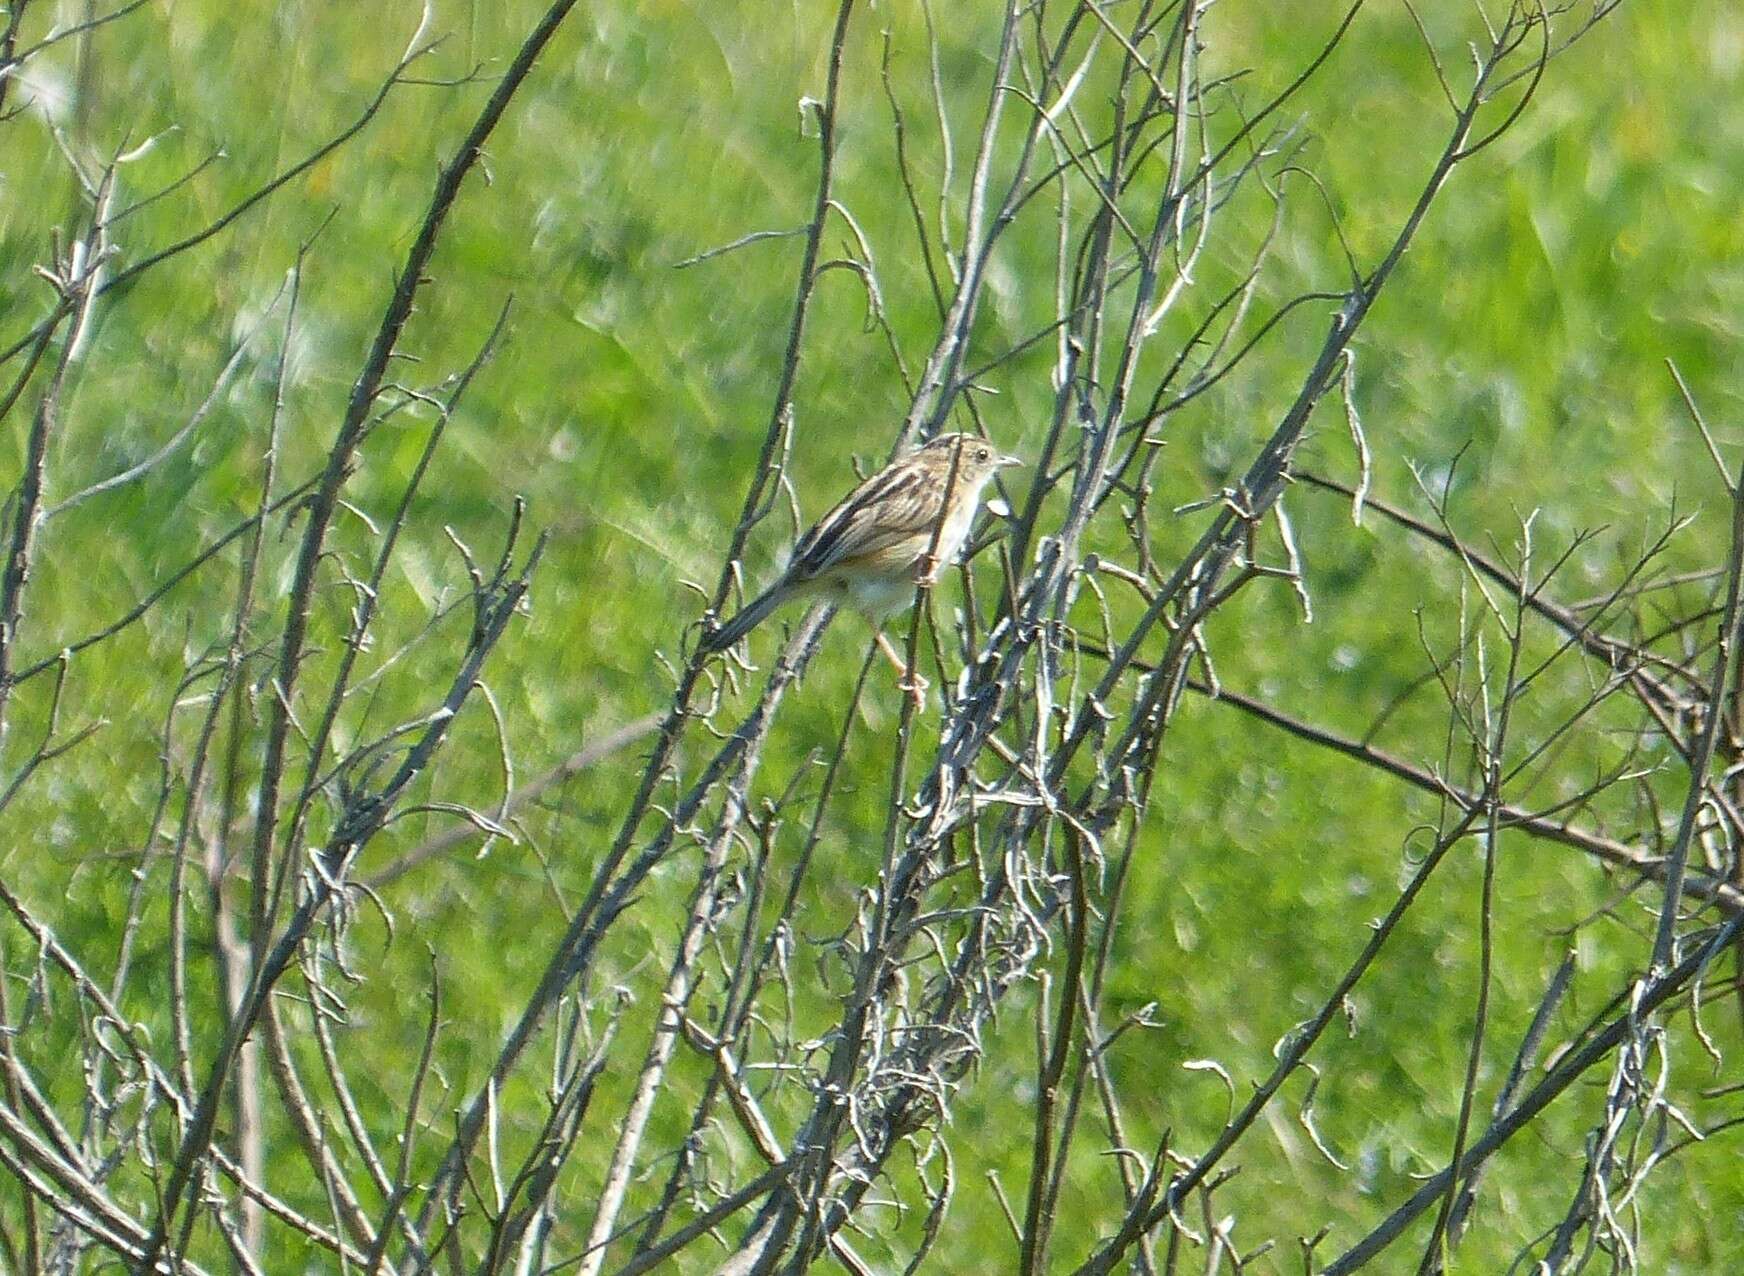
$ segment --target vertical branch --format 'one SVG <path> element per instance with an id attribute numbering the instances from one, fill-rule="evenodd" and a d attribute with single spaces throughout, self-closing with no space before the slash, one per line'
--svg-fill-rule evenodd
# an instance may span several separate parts
<path id="1" fill-rule="evenodd" d="M 254 967 L 242 1012 L 235 1016 L 209 1072 L 196 1111 L 175 1158 L 142 1268 L 149 1271 L 164 1247 L 177 1210 L 211 1138 L 216 1107 L 237 1054 L 282 972 L 287 969 L 304 934 L 330 895 L 330 884 L 313 891 L 269 950 L 270 896 L 278 896 L 291 863 L 287 854 L 274 873 L 271 858 L 297 671 L 302 661 L 315 579 L 329 526 L 387 366 L 461 184 L 537 58 L 573 6 L 575 0 L 556 0 L 524 41 L 455 155 L 439 174 L 430 203 L 356 382 L 320 482 L 310 496 L 306 525 L 289 594 L 288 612 L 273 684 L 252 851 L 250 943 Z M 432 726 L 385 791 L 337 831 L 338 852 L 331 861 L 337 870 L 386 817 L 390 800 L 415 775 L 446 734 L 447 717 Z M 466 667 L 474 672 L 507 622 L 525 587 L 524 578 L 499 604 L 488 627 L 481 628 Z M 462 701 L 471 688 L 471 671 L 457 692 Z"/>
<path id="2" fill-rule="evenodd" d="M 1689 855 L 1699 816 L 1709 792 L 1709 774 L 1725 717 L 1724 711 L 1735 654 L 1744 649 L 1744 614 L 1740 614 L 1744 579 L 1744 473 L 1732 491 L 1731 541 L 1725 569 L 1726 586 L 1719 627 L 1719 641 L 1704 702 L 1707 709 L 1704 727 L 1689 765 L 1690 778 L 1677 831 L 1666 859 L 1665 891 L 1657 923 L 1651 958 L 1651 971 L 1662 975 L 1675 958 L 1675 943 Z"/>
<path id="3" fill-rule="evenodd" d="M 1494 897 L 1504 759 L 1511 715 L 1520 692 L 1519 672 L 1531 575 L 1532 519 L 1523 520 L 1521 563 L 1511 629 L 1507 631 L 1508 661 L 1502 684 L 1500 706 L 1480 743 L 1485 770 L 1482 804 L 1484 813 L 1483 862 L 1479 907 L 1479 960 L 1478 987 L 1471 1040 L 1449 1163 L 1458 1166 L 1465 1150 L 1488 1024 L 1494 957 Z M 1458 1201 L 1457 1178 L 1450 1178 L 1447 1192 L 1432 1228 L 1419 1265 L 1420 1276 L 1434 1276 L 1445 1267 L 1444 1242 L 1452 1246 L 1449 1224 Z M 1485 687 L 1485 717 L 1490 718 Z M 1479 678 L 1486 676 L 1480 660 Z"/>
<path id="4" fill-rule="evenodd" d="M 31 0 L 15 0 L 8 7 L 4 29 L 0 33 L 0 69 L 10 73 L 15 69 L 19 30 Z M 13 74 L 0 75 L 0 122 L 4 121 L 7 92 L 16 78 Z"/>
<path id="5" fill-rule="evenodd" d="M 1068 829 L 1064 837 L 1071 894 L 1066 941 L 1066 969 L 1059 992 L 1059 1010 L 1053 1027 L 1051 1048 L 1041 1063 L 1034 1125 L 1035 1133 L 1019 1268 L 1027 1276 L 1039 1276 L 1045 1269 L 1048 1242 L 1053 1223 L 1052 1211 L 1046 1208 L 1052 1176 L 1054 1112 L 1067 1065 L 1078 1039 L 1077 1011 L 1084 991 L 1081 984 L 1086 953 L 1089 904 L 1084 863 L 1077 830 Z M 1070 1133 L 1070 1126 L 1062 1133 L 1058 1156 L 1063 1162 Z M 1042 1011 L 1038 1002 L 1038 1025 Z"/>
<path id="6" fill-rule="evenodd" d="M 899 448 L 919 434 L 930 434 L 942 424 L 953 400 L 952 383 L 964 356 L 982 286 L 989 253 L 1002 225 L 987 226 L 988 189 L 997 155 L 996 143 L 1007 94 L 1007 82 L 1016 47 L 1020 4 L 1007 0 L 988 102 L 969 182 L 962 254 L 957 264 L 958 285 L 941 325 L 940 336 L 922 371 L 910 407 L 896 441 Z M 1019 184 L 1040 129 L 1030 130 L 1013 184 Z"/>
<path id="7" fill-rule="evenodd" d="M 753 478 L 747 490 L 740 517 L 727 548 L 722 572 L 713 596 L 712 608 L 718 608 L 728 593 L 747 539 L 765 503 L 766 490 L 776 471 L 776 451 L 790 418 L 806 329 L 816 282 L 821 245 L 833 197 L 841 66 L 854 0 L 840 0 L 829 46 L 824 99 L 817 107 L 820 161 L 812 217 L 806 232 L 795 299 L 768 424 Z"/>
<path id="8" fill-rule="evenodd" d="M 305 527 L 288 596 L 287 612 L 272 690 L 251 857 L 250 947 L 257 967 L 268 943 L 272 903 L 280 894 L 289 859 L 282 860 L 275 874 L 272 854 L 297 675 L 302 662 L 317 569 L 323 556 L 327 533 L 383 379 L 461 185 L 478 161 L 484 146 L 545 47 L 576 1 L 555 0 L 524 40 L 455 154 L 439 173 L 432 196 L 348 400 L 320 480 L 309 499 Z"/>
<path id="9" fill-rule="evenodd" d="M 12 502 L 11 527 L 6 529 L 5 560 L 0 566 L 0 731 L 3 735 L 17 659 L 17 642 L 38 528 L 42 519 L 47 452 L 59 422 L 61 395 L 65 380 L 80 345 L 80 334 L 87 328 L 98 289 L 99 273 L 109 251 L 105 229 L 113 194 L 114 166 L 106 169 L 95 191 L 90 226 L 71 253 L 46 274 L 72 317 L 60 354 L 41 395 L 26 439 L 23 472 Z M 30 372 L 28 366 L 19 378 L 19 389 Z"/>
<path id="10" fill-rule="evenodd" d="M 492 1067 L 490 1078 L 469 1104 L 420 1210 L 418 1228 L 427 1228 L 440 1204 L 457 1196 L 469 1158 L 485 1125 L 488 1095 L 507 1078 L 566 986 L 584 970 L 602 905 L 624 882 L 616 880 L 687 725 L 705 657 L 695 652 L 682 675 L 648 761 L 610 847 L 600 859 L 587 894 L 573 916 Z M 776 449 L 791 416 L 791 401 L 816 274 L 815 265 L 830 206 L 841 61 L 854 0 L 841 0 L 832 36 L 826 94 L 820 113 L 820 166 L 813 220 L 807 232 L 784 362 L 757 471 L 750 486 L 713 596 L 716 607 L 731 588 L 737 561 L 760 508 L 774 468 Z M 632 888 L 651 863 L 626 884 Z"/>
<path id="11" fill-rule="evenodd" d="M 15 1023 L 8 990 L 9 974 L 4 961 L 4 949 L 0 947 L 0 1070 L 4 1070 L 3 1090 L 7 1106 L 15 1113 L 24 1109 L 24 1099 L 18 1075 L 22 1067 L 14 1047 Z M 36 1195 L 21 1178 L 17 1184 L 20 1196 L 22 1256 L 15 1251 L 10 1255 L 12 1264 L 28 1276 L 40 1276 L 43 1270 L 40 1246 L 40 1224 L 37 1212 Z M 8 40 L 14 32 L 8 30 Z"/>

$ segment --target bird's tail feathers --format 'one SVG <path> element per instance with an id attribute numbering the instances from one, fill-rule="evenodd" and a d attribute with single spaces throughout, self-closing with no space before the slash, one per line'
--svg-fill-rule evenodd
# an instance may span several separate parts
<path id="1" fill-rule="evenodd" d="M 745 606 L 725 624 L 704 636 L 700 644 L 703 652 L 712 653 L 724 650 L 740 640 L 787 599 L 788 595 L 779 585 L 767 590 Z"/>

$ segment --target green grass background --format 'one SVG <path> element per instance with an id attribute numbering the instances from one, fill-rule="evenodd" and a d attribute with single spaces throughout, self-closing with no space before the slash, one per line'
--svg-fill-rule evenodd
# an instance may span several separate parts
<path id="1" fill-rule="evenodd" d="M 383 651 L 417 630 L 464 577 L 441 527 L 490 554 L 517 494 L 554 538 L 527 621 L 512 630 L 489 670 L 525 777 L 669 698 L 668 657 L 699 607 L 683 580 L 712 582 L 765 428 L 792 299 L 799 241 L 773 240 L 686 270 L 674 264 L 752 230 L 798 227 L 809 215 L 817 154 L 796 104 L 821 93 L 831 6 L 648 2 L 578 10 L 515 102 L 455 211 L 403 347 L 424 360 L 406 378 L 463 365 L 512 295 L 509 336 L 453 423 L 384 596 Z M 1458 526 L 1507 547 L 1530 509 L 1546 557 L 1585 527 L 1606 529 L 1571 567 L 1565 597 L 1600 592 L 1671 501 L 1702 512 L 1672 561 L 1714 562 L 1726 532 L 1721 490 L 1662 363 L 1674 357 L 1727 445 L 1736 445 L 1744 281 L 1744 14 L 1663 0 L 1631 0 L 1552 70 L 1520 126 L 1454 177 L 1357 343 L 1358 401 L 1377 456 L 1376 495 L 1422 510 L 1409 467 L 1437 475 L 1469 441 L 1452 493 Z M 1110 1014 L 1156 1001 L 1162 1026 L 1116 1056 L 1139 1145 L 1167 1126 L 1185 1151 L 1202 1147 L 1226 1114 L 1223 1085 L 1183 1062 L 1217 1058 L 1244 1097 L 1282 1035 L 1314 1010 L 1396 891 L 1428 801 L 1202 702 L 1188 701 L 1170 739 L 1116 951 Z M 431 31 L 450 34 L 423 74 L 488 77 L 465 87 L 403 87 L 359 138 L 217 239 L 104 302 L 50 460 L 51 495 L 63 495 L 150 455 L 202 398 L 237 332 L 272 298 L 301 243 L 332 214 L 306 268 L 280 472 L 301 479 L 324 452 L 434 178 L 537 9 L 515 2 L 436 4 Z M 417 24 L 417 6 L 179 2 L 151 5 L 95 39 L 83 98 L 71 49 L 44 60 L 25 86 L 90 154 L 162 134 L 122 175 L 133 195 L 155 189 L 219 147 L 225 159 L 125 225 L 125 261 L 214 216 L 358 112 Z M 1321 1045 L 1317 1122 L 1352 1173 L 1328 1167 L 1287 1117 L 1252 1133 L 1219 1200 L 1244 1248 L 1277 1240 L 1257 1270 L 1300 1271 L 1295 1237 L 1333 1226 L 1323 1254 L 1352 1241 L 1446 1158 L 1475 994 L 1478 856 L 1458 851 L 1355 996 L 1355 1029 Z M 426 867 L 390 889 L 394 941 L 367 915 L 355 932 L 348 1048 L 369 1118 L 386 1138 L 422 1033 L 427 944 L 443 972 L 446 1018 L 431 1144 L 477 1086 L 609 836 L 639 764 L 634 750 L 577 778 L 528 822 L 528 842 Z M 226 631 L 231 574 L 207 571 L 117 641 L 72 662 L 63 716 L 110 721 L 95 742 L 57 763 L 5 816 L 0 871 L 98 971 L 108 969 L 158 784 L 159 736 L 183 664 Z M 1210 632 L 1222 679 L 1353 733 L 1426 667 L 1418 627 L 1444 650 L 1454 632 L 1459 575 L 1320 495 L 1290 497 L 1316 607 L 1311 626 L 1282 586 L 1245 595 Z M 279 325 L 275 319 L 196 439 L 144 482 L 79 506 L 45 531 L 22 640 L 26 663 L 106 623 L 255 500 Z M 1433 161 L 1446 109 L 1403 7 L 1378 3 L 1293 108 L 1357 259 L 1383 253 Z M 898 194 L 878 67 L 886 28 L 923 180 L 936 183 L 918 10 L 890 1 L 856 15 L 844 70 L 839 197 L 869 230 L 890 319 L 911 367 L 924 356 L 935 315 Z M 809 517 L 887 448 L 906 397 L 856 282 L 839 271 L 824 278 L 797 392 L 796 490 Z M 1015 993 L 948 1127 L 959 1186 L 933 1270 L 976 1271 L 1011 1245 L 985 1175 L 1022 1194 L 1033 1056 L 1027 987 Z M 1577 853 L 1510 835 L 1499 864 L 1494 1022 L 1478 1095 L 1485 1107 L 1573 925 L 1610 897 L 1611 884 Z M 1241 374 L 1170 421 L 1157 506 L 1199 499 L 1248 458 L 1295 392 L 1327 317 L 1309 310 L 1263 345 Z M 1494 1272 L 1563 1211 L 1600 1089 L 1578 1090 L 1498 1159 L 1456 1272 Z M 1744 1266 L 1744 1172 L 1724 1138 L 1659 1169 L 1642 1203 L 1652 1271 L 1714 1274 Z M 0 127 L 0 335 L 9 341 L 44 309 L 30 269 L 79 200 L 38 110 Z M 816 937 L 840 933 L 873 869 L 897 693 L 876 686 L 803 918 Z M 1257 102 L 1292 78 L 1336 20 L 1333 6 L 1226 4 L 1207 18 L 1207 53 Z M 784 711 L 771 742 L 770 778 L 835 740 L 862 646 L 841 625 Z M 687 881 L 684 860 L 657 875 L 590 987 L 649 990 L 664 968 Z M 1015 234 L 998 266 L 975 350 L 987 358 L 1025 331 L 1052 287 L 1045 229 Z M 1263 301 L 1343 282 L 1339 240 L 1307 189 L 1298 190 Z M 945 22 L 941 75 L 958 121 L 959 179 L 988 77 L 993 15 L 965 10 Z M 1033 456 L 1050 399 L 1047 346 L 1001 370 L 985 414 L 1002 448 Z M 1642 960 L 1645 921 L 1584 928 L 1569 1028 Z M 1115 1219 L 1112 1167 L 1079 1141 L 1055 1243 L 1064 1263 Z M 372 436 L 348 495 L 366 513 L 392 508 L 428 428 L 406 418 Z M 488 716 L 469 712 L 432 783 L 483 797 L 500 787 Z M 383 679 L 370 726 L 413 715 L 448 675 L 435 640 Z M 1385 737 L 1403 753 L 1434 761 L 1440 710 L 1422 700 Z M 1352 453 L 1337 412 L 1322 408 L 1307 463 L 1348 477 Z M 1427 16 L 1457 78 L 1475 17 L 1453 4 Z M 163 953 L 140 952 L 134 1013 L 162 1028 Z M 580 1153 L 567 1226 L 583 1232 L 605 1139 Z M 15 767 L 40 728 L 46 688 L 23 692 L 5 761 Z M 867 1253 L 900 1252 L 919 1219 L 875 1216 Z M 382 861 L 443 824 L 423 817 L 399 823 L 368 852 Z M 753 572 L 773 570 L 787 530 L 772 518 L 751 546 Z M 294 538 L 270 543 L 266 599 L 283 599 Z M 298 1152 L 276 1138 L 272 1181 L 297 1198 Z M 316 621 L 336 634 L 351 597 L 330 579 Z M 832 979 L 820 960 L 806 1014 L 827 1028 Z M 1161 520 L 1160 559 L 1199 530 L 1188 516 Z M 15 481 L 24 433 L 0 439 L 0 478 Z M 1679 1080 L 1708 1067 L 1680 1029 Z M 595 1120 L 608 1120 L 628 1081 L 610 1075 Z M 340 548 L 363 555 L 366 529 L 341 518 Z M 1737 1015 L 1720 1011 L 1715 1039 L 1737 1050 Z M 30 963 L 15 929 L 5 935 L 10 970 Z M 1260 209 L 1231 209 L 1232 246 Z M 681 1057 L 679 1094 L 701 1075 Z"/>

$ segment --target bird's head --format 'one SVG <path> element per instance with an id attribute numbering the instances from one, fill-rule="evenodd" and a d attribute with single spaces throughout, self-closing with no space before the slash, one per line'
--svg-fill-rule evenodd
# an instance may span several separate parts
<path id="1" fill-rule="evenodd" d="M 1019 458 L 1003 455 L 987 441 L 968 433 L 948 433 L 937 436 L 920 449 L 919 456 L 942 473 L 950 473 L 954 466 L 957 482 L 978 488 L 1002 468 L 1022 464 Z"/>

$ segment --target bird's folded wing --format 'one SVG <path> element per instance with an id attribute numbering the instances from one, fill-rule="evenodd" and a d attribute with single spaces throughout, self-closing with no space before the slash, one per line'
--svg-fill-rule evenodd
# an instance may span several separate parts
<path id="1" fill-rule="evenodd" d="M 865 481 L 830 511 L 796 544 L 788 570 L 789 579 L 810 580 L 842 564 L 861 561 L 878 561 L 923 534 L 930 533 L 939 516 L 941 492 L 923 466 L 912 462 L 896 464 Z"/>

